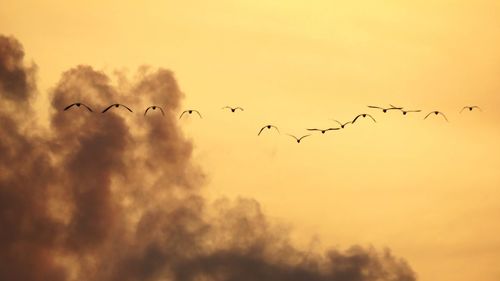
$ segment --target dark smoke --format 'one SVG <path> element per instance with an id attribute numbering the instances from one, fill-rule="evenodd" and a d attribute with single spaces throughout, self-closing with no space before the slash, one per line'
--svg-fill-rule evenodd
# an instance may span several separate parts
<path id="1" fill-rule="evenodd" d="M 392 256 L 388 250 L 380 252 L 370 248 L 353 247 L 346 251 L 331 250 L 323 255 L 297 249 L 290 243 L 287 232 L 268 223 L 256 201 L 243 199 L 232 202 L 220 200 L 209 207 L 199 193 L 205 176 L 191 159 L 192 145 L 183 135 L 176 122 L 182 96 L 172 72 L 163 69 L 155 70 L 143 67 L 132 81 L 120 76 L 118 86 L 113 86 L 107 75 L 88 66 L 78 66 L 64 73 L 51 92 L 52 102 L 50 129 L 41 129 L 33 109 L 33 100 L 37 92 L 34 82 L 35 67 L 23 65 L 24 52 L 20 43 L 14 39 L 0 36 L 0 280 L 11 281 L 59 280 L 132 281 L 158 280 L 193 281 L 197 280 L 322 281 L 415 281 L 415 274 L 405 262 Z M 127 104 L 136 111 L 132 114 L 117 107 L 104 114 L 99 113 L 105 106 L 116 102 Z M 144 118 L 142 110 L 151 104 L 162 105 L 166 115 L 152 114 Z M 62 108 L 76 101 L 84 102 L 94 109 L 94 113 L 75 107 L 63 113 Z"/>

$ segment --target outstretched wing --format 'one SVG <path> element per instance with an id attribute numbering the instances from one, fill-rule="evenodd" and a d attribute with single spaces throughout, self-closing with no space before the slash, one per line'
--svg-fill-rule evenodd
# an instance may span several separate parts
<path id="1" fill-rule="evenodd" d="M 241 109 L 239 110 L 244 111 L 244 109 L 240 107 L 236 107 L 235 110 L 237 109 Z"/>
<path id="2" fill-rule="evenodd" d="M 424 120 L 429 116 L 434 113 L 436 112 L 433 111 L 429 113 L 424 117 Z"/>
<path id="3" fill-rule="evenodd" d="M 81 105 L 82 105 L 87 108 L 90 112 L 93 112 L 93 110 L 88 106 L 82 103 Z"/>
<path id="4" fill-rule="evenodd" d="M 289 134 L 287 134 L 287 135 L 292 137 L 297 140 L 299 140 L 296 136 Z"/>
<path id="5" fill-rule="evenodd" d="M 233 109 L 229 106 L 226 106 L 220 109 L 226 109 L 226 108 L 231 110 Z"/>
<path id="6" fill-rule="evenodd" d="M 341 128 L 329 128 L 326 130 L 339 130 Z"/>
<path id="7" fill-rule="evenodd" d="M 376 121 L 370 114 L 366 114 L 366 116 L 370 117 L 376 124 Z"/>
<path id="8" fill-rule="evenodd" d="M 277 133 L 280 133 L 279 129 L 277 129 L 279 128 L 273 125 L 270 126 L 273 127 L 279 132 Z"/>
<path id="9" fill-rule="evenodd" d="M 152 108 L 152 106 L 148 107 L 145 111 L 144 115 L 145 117 L 147 113 L 150 108 Z"/>
<path id="10" fill-rule="evenodd" d="M 354 124 L 357 119 L 361 116 L 363 115 L 361 114 L 358 115 L 350 122 Z"/>
<path id="11" fill-rule="evenodd" d="M 122 104 L 118 104 L 123 107 L 124 107 L 131 112 L 133 112 L 130 108 Z"/>
<path id="12" fill-rule="evenodd" d="M 306 130 L 311 131 L 323 131 L 321 129 L 313 128 L 309 128 Z"/>
<path id="13" fill-rule="evenodd" d="M 165 115 L 165 114 L 162 108 L 160 107 L 158 107 L 160 110 L 163 116 Z"/>
<path id="14" fill-rule="evenodd" d="M 449 122 L 449 121 L 445 115 L 441 112 L 437 112 L 444 117 L 447 122 Z"/>
<path id="15" fill-rule="evenodd" d="M 72 103 L 74 104 L 68 105 L 68 106 L 64 108 L 64 111 L 68 110 L 70 108 L 76 104 L 77 103 Z"/>
<path id="16" fill-rule="evenodd" d="M 261 133 L 261 132 L 268 126 L 265 126 L 261 128 L 258 134 L 258 137 Z"/>
<path id="17" fill-rule="evenodd" d="M 298 139 L 299 141 L 303 139 L 304 138 L 309 137 L 307 136 L 312 136 L 309 134 L 307 135 L 305 135 L 301 137 Z"/>
<path id="18" fill-rule="evenodd" d="M 104 113 L 117 104 L 113 104 L 107 107 L 107 108 L 102 111 L 102 113 Z"/>
<path id="19" fill-rule="evenodd" d="M 186 110 L 182 112 L 179 118 L 180 120 L 184 114 L 188 112 L 187 110 Z"/>
<path id="20" fill-rule="evenodd" d="M 192 111 L 195 112 L 199 115 L 200 118 L 202 118 L 202 116 L 199 111 L 195 110 Z"/>
<path id="21" fill-rule="evenodd" d="M 343 126 L 343 125 L 340 121 L 333 119 L 332 120 L 336 122 L 341 126 Z"/>
<path id="22" fill-rule="evenodd" d="M 383 109 L 383 108 L 376 106 L 372 106 L 370 105 L 367 107 L 372 108 L 379 109 Z"/>

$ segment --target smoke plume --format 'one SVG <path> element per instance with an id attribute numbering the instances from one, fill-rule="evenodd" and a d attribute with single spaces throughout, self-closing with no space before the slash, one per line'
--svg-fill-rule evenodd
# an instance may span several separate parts
<path id="1" fill-rule="evenodd" d="M 36 66 L 25 66 L 23 48 L 16 39 L 0 35 L 0 280 L 13 281 L 61 280 L 120 281 L 194 281 L 200 280 L 229 281 L 234 280 L 285 281 L 411 281 L 416 279 L 414 273 L 404 261 L 393 256 L 388 250 L 382 251 L 354 246 L 347 251 L 329 250 L 325 254 L 313 253 L 295 248 L 289 240 L 287 232 L 269 223 L 256 201 L 248 199 L 222 200 L 208 205 L 200 192 L 205 175 L 191 158 L 193 146 L 183 135 L 177 124 L 179 106 L 183 96 L 171 70 L 142 67 L 131 80 L 121 74 L 115 87 L 107 75 L 88 66 L 80 65 L 63 73 L 59 81 L 51 91 L 50 128 L 40 127 L 33 104 L 38 91 L 35 82 Z M 132 107 L 134 114 L 118 107 L 103 113 L 99 111 L 113 103 L 122 103 Z M 144 117 L 143 112 L 150 105 L 163 106 L 165 116 L 154 110 Z M 75 106 L 66 111 L 61 110 L 74 102 L 81 102 L 91 107 L 94 112 Z"/>

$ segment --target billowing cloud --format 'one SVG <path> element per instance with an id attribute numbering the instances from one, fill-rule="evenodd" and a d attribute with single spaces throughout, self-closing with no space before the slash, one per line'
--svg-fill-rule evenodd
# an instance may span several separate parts
<path id="1" fill-rule="evenodd" d="M 142 67 L 131 81 L 120 74 L 118 86 L 114 86 L 107 75 L 88 66 L 78 66 L 65 72 L 52 90 L 50 129 L 39 128 L 31 102 L 36 93 L 34 81 L 35 67 L 24 65 L 22 45 L 14 39 L 0 36 L 0 250 L 0 280 L 98 280 L 135 281 L 158 280 L 193 281 L 197 280 L 350 281 L 415 281 L 415 274 L 404 261 L 393 256 L 390 252 L 355 246 L 346 251 L 332 249 L 324 254 L 312 253 L 295 248 L 289 240 L 287 232 L 269 223 L 255 200 L 241 199 L 235 201 L 221 200 L 208 206 L 200 191 L 204 182 L 204 174 L 191 158 L 192 143 L 185 138 L 178 126 L 176 117 L 183 96 L 171 71 Z M 156 112 L 145 117 L 142 112 L 148 105 L 161 105 L 165 112 L 165 117 Z M 129 105 L 135 113 L 117 107 L 100 114 L 103 108 L 117 102 Z M 81 106 L 62 111 L 66 105 L 81 101 L 95 110 L 91 113 Z"/>

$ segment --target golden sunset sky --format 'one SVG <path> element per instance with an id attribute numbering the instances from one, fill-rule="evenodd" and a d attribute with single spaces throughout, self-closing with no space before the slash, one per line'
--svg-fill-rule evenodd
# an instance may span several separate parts
<path id="1" fill-rule="evenodd" d="M 336 247 L 346 248 L 354 244 L 392 249 L 394 254 L 407 260 L 422 281 L 500 281 L 500 54 L 500 2 L 496 0 L 460 1 L 429 0 L 417 1 L 254 0 L 182 1 L 56 1 L 0 0 L 0 34 L 15 36 L 23 44 L 28 61 L 38 64 L 39 114 L 49 116 L 50 90 L 59 79 L 62 72 L 80 64 L 88 64 L 111 75 L 118 70 L 134 75 L 138 66 L 147 65 L 172 69 L 185 96 L 183 106 L 201 110 L 204 119 L 189 118 L 178 121 L 195 145 L 195 159 L 207 174 L 205 195 L 212 199 L 246 197 L 255 198 L 272 219 L 290 226 L 297 242 L 309 246 L 311 239 L 320 241 L 318 248 Z M 346 121 L 363 112 L 372 113 L 378 123 L 365 119 L 344 130 L 314 135 L 299 144 L 285 134 L 307 134 L 305 128 L 337 126 L 331 119 Z M 366 107 L 371 104 L 385 106 L 389 103 L 424 112 L 404 116 L 399 112 L 382 113 Z M 277 125 L 282 134 L 267 131 L 257 138 L 258 129 L 269 123 Z M 246 111 L 233 114 L 220 109 L 227 105 L 242 106 Z M 480 105 L 484 111 L 458 113 L 464 105 Z M 439 116 L 423 117 L 432 110 L 442 110 L 449 119 L 449 124 Z"/>

